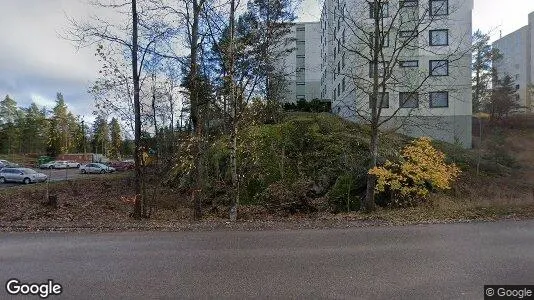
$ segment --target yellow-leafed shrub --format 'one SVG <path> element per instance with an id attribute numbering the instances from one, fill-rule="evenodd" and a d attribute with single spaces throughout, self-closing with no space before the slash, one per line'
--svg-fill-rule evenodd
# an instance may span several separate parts
<path id="1" fill-rule="evenodd" d="M 431 140 L 426 137 L 422 137 L 413 141 L 402 150 L 402 157 L 398 164 L 387 160 L 383 166 L 372 168 L 369 172 L 377 177 L 376 191 L 390 198 L 387 204 L 397 206 L 409 206 L 426 199 L 429 194 L 430 190 L 441 190 L 450 189 L 452 182 L 456 179 L 460 172 L 455 164 L 447 164 L 445 161 L 445 155 L 431 145 Z"/>

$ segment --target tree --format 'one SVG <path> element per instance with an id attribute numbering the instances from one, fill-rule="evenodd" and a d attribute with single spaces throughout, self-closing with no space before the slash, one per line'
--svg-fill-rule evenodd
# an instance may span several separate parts
<path id="1" fill-rule="evenodd" d="M 57 144 L 53 146 L 58 150 L 58 153 L 65 153 L 69 151 L 70 147 L 71 138 L 69 132 L 69 116 L 70 112 L 69 112 L 65 102 L 62 94 L 59 91 L 56 96 L 56 104 L 52 111 L 53 111 L 53 117 L 55 120 L 55 128 L 51 129 L 54 130 L 57 137 L 55 141 Z"/>
<path id="2" fill-rule="evenodd" d="M 352 113 L 357 120 L 369 126 L 369 169 L 377 167 L 379 148 L 379 136 L 382 127 L 395 127 L 395 117 L 403 110 L 403 117 L 409 116 L 416 108 L 401 109 L 405 107 L 419 107 L 419 95 L 429 91 L 424 89 L 429 86 L 428 82 L 439 80 L 442 87 L 452 87 L 456 78 L 466 73 L 470 70 L 462 70 L 461 66 L 469 64 L 470 43 L 464 45 L 470 38 L 471 32 L 460 33 L 452 37 L 453 31 L 436 31 L 434 36 L 429 34 L 429 29 L 440 28 L 450 22 L 455 12 L 455 7 L 451 1 L 410 1 L 411 6 L 405 1 L 398 6 L 390 1 L 382 0 L 369 0 L 350 7 L 327 5 L 331 27 L 322 25 L 334 50 L 333 57 L 323 58 L 330 69 L 335 71 L 330 73 L 339 83 L 338 87 L 345 86 L 339 79 L 344 78 L 349 80 L 349 96 L 341 97 L 340 90 L 336 87 L 333 100 L 344 105 L 347 114 Z M 376 178 L 373 174 L 368 174 L 366 195 L 362 202 L 362 210 L 371 211 L 375 209 L 374 197 Z M 428 69 L 422 68 L 411 59 L 423 54 L 433 57 L 434 63 L 430 62 Z M 397 108 L 386 109 L 389 105 L 389 91 L 396 92 L 404 92 Z M 447 46 L 438 50 L 428 46 L 430 44 Z M 445 72 L 450 76 L 435 77 Z M 461 1 L 455 3 L 462 5 Z"/>
<path id="3" fill-rule="evenodd" d="M 472 66 L 473 75 L 472 82 L 472 98 L 473 112 L 479 112 L 483 107 L 483 103 L 488 100 L 491 93 L 492 67 L 492 63 L 497 60 L 502 59 L 502 55 L 498 49 L 492 47 L 489 43 L 490 37 L 488 33 L 483 33 L 478 29 L 473 35 L 473 43 Z"/>
<path id="4" fill-rule="evenodd" d="M 102 154 L 106 156 L 108 155 L 110 148 L 110 132 L 107 120 L 104 116 L 97 115 L 96 119 L 93 125 L 93 152 Z"/>
<path id="5" fill-rule="evenodd" d="M 517 90 L 515 86 L 515 83 L 511 76 L 507 74 L 502 78 L 498 78 L 498 76 L 495 72 L 494 77 L 494 87 L 492 91 L 491 97 L 489 101 L 486 105 L 486 109 L 490 114 L 491 120 L 499 120 L 510 113 L 511 111 L 520 107 L 518 100 Z"/>
<path id="6" fill-rule="evenodd" d="M 277 64 L 290 53 L 295 49 L 287 47 L 293 40 L 288 37 L 294 24 L 293 22 L 296 18 L 294 11 L 295 9 L 295 2 L 291 0 L 250 0 L 247 5 L 249 22 L 251 29 L 254 34 L 254 44 L 255 54 L 260 65 L 261 74 L 264 81 L 263 85 L 267 102 L 278 101 L 284 92 L 286 92 L 287 76 L 291 74 L 284 74 L 283 70 L 277 69 Z"/>
<path id="7" fill-rule="evenodd" d="M 48 122 L 46 118 L 46 108 L 39 108 L 36 104 L 32 102 L 30 106 L 25 110 L 25 116 L 23 121 L 22 130 L 22 142 L 23 146 L 22 148 L 24 153 L 44 153 L 46 149 L 47 141 L 47 133 Z"/>
<path id="8" fill-rule="evenodd" d="M 119 159 L 121 156 L 122 141 L 120 124 L 116 118 L 112 118 L 112 119 L 109 125 L 111 132 L 110 157 L 114 159 Z"/>
<path id="9" fill-rule="evenodd" d="M 145 65 L 144 58 L 154 50 L 150 47 L 169 32 L 165 29 L 158 31 L 163 27 L 154 25 L 159 22 L 158 16 L 153 14 L 161 12 L 150 5 L 152 1 L 140 1 L 134 0 L 125 2 L 116 0 L 110 1 L 96 0 L 91 3 L 101 9 L 111 10 L 125 17 L 129 20 L 126 25 L 97 17 L 93 17 L 89 20 L 81 23 L 71 19 L 71 27 L 67 34 L 66 39 L 76 42 L 78 47 L 84 47 L 96 44 L 105 44 L 119 47 L 123 54 L 122 58 L 126 58 L 130 61 L 131 69 L 131 74 L 125 82 L 131 87 L 135 146 L 134 152 L 135 168 L 135 190 L 136 198 L 132 215 L 135 218 L 144 218 L 148 217 L 147 205 L 144 187 L 144 176 L 142 168 L 142 156 L 143 142 L 141 138 L 142 127 L 141 93 L 141 80 Z M 139 5 L 138 11 L 138 1 L 143 5 Z"/>
<path id="10" fill-rule="evenodd" d="M 1 134 L 2 138 L 0 139 L 2 146 L 2 150 L 4 153 L 11 154 L 19 151 L 20 147 L 20 135 L 21 137 L 20 125 L 22 121 L 23 116 L 23 112 L 17 107 L 17 102 L 11 98 L 7 95 L 0 103 L 0 122 Z"/>

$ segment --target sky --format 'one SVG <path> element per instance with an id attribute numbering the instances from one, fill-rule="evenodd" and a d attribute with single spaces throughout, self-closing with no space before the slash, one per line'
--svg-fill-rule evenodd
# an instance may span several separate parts
<path id="1" fill-rule="evenodd" d="M 97 76 L 99 68 L 94 52 L 94 48 L 77 49 L 71 42 L 60 37 L 68 26 L 67 16 L 80 20 L 89 17 L 94 11 L 86 4 L 86 0 L 0 0 L 0 99 L 8 94 L 18 102 L 19 106 L 26 107 L 33 101 L 42 106 L 53 107 L 57 91 L 62 93 L 71 111 L 76 115 L 84 116 L 86 120 L 94 119 L 91 115 L 94 108 L 93 98 L 86 92 Z M 500 34 L 505 35 L 528 24 L 528 13 L 534 11 L 534 0 L 474 0 L 473 29 L 480 29 L 484 32 L 492 31 L 492 40 L 497 39 Z M 303 0 L 298 13 L 299 21 L 318 21 L 320 16 L 321 0 Z"/>

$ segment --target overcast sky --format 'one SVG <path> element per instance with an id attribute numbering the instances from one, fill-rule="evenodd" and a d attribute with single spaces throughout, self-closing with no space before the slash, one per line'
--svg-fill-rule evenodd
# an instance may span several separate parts
<path id="1" fill-rule="evenodd" d="M 90 116 L 93 109 L 93 101 L 87 93 L 87 89 L 96 77 L 99 68 L 94 53 L 94 49 L 82 49 L 77 51 L 71 43 L 58 37 L 58 33 L 63 31 L 67 25 L 65 14 L 78 19 L 85 18 L 90 15 L 89 9 L 84 0 L 0 0 L 0 97 L 3 99 L 7 93 L 11 96 L 22 106 L 27 107 L 32 101 L 52 108 L 57 90 L 62 92 L 71 110 L 78 115 Z M 528 13 L 534 11 L 534 0 L 475 0 L 473 15 L 473 29 L 493 30 L 493 39 L 497 39 L 501 31 L 503 36 L 528 24 Z M 299 21 L 317 21 L 320 16 L 320 0 L 303 0 L 299 14 Z"/>

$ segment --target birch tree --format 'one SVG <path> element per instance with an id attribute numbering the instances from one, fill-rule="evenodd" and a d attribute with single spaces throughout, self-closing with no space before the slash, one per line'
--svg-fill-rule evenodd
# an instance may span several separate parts
<path id="1" fill-rule="evenodd" d="M 384 127 L 406 126 L 402 123 L 393 125 L 396 116 L 406 117 L 421 108 L 420 96 L 425 94 L 437 98 L 429 101 L 439 102 L 442 94 L 429 94 L 428 86 L 435 85 L 451 87 L 460 76 L 470 76 L 470 69 L 464 70 L 463 65 L 469 66 L 471 32 L 461 32 L 461 24 L 455 24 L 451 20 L 458 12 L 463 19 L 463 10 L 457 5 L 468 5 L 463 3 L 444 0 L 419 1 L 411 0 L 397 1 L 377 0 L 365 0 L 350 6 L 344 1 L 331 1 L 326 4 L 328 17 L 322 27 L 327 39 L 322 46 L 330 45 L 328 56 L 323 55 L 323 65 L 328 65 L 330 72 L 322 75 L 324 81 L 332 79 L 333 105 L 339 113 L 352 118 L 369 126 L 369 168 L 376 167 L 378 160 L 380 131 Z M 367 186 L 366 195 L 362 202 L 362 210 L 371 211 L 375 209 L 374 195 L 376 180 L 370 173 L 367 177 Z M 399 94 L 399 104 L 396 108 L 390 101 L 394 92 Z M 454 24 L 454 29 L 448 30 Z"/>

